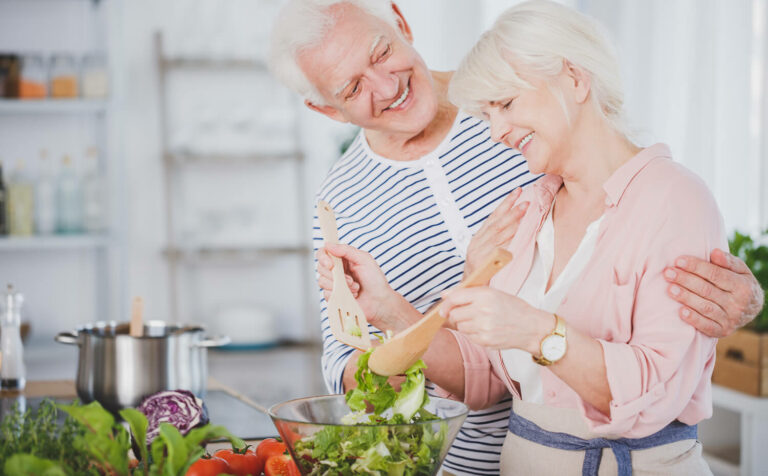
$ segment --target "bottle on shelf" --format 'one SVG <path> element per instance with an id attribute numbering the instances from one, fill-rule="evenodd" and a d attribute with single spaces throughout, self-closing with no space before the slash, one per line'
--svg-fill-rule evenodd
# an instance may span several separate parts
<path id="1" fill-rule="evenodd" d="M 70 156 L 64 156 L 60 170 L 56 182 L 56 210 L 57 232 L 64 234 L 73 234 L 82 232 L 83 226 L 82 199 L 81 183 L 75 171 Z"/>
<path id="2" fill-rule="evenodd" d="M 2 362 L 0 366 L 0 390 L 23 390 L 26 382 L 26 374 L 23 356 L 23 346 L 21 338 L 21 308 L 23 301 L 23 295 L 15 291 L 10 283 L 2 302 L 3 306 L 0 316 L 0 352 L 2 352 Z"/>
<path id="3" fill-rule="evenodd" d="M 106 186 L 104 178 L 100 172 L 100 165 L 98 149 L 95 147 L 90 147 L 86 153 L 85 173 L 82 184 L 83 196 L 83 219 L 85 231 L 91 233 L 98 233 L 103 232 L 106 228 L 106 221 L 107 201 Z"/>
<path id="4" fill-rule="evenodd" d="M 54 54 L 51 60 L 50 75 L 50 96 L 53 98 L 76 98 L 79 94 L 77 66 L 75 58 L 70 54 L 62 54 Z"/>
<path id="5" fill-rule="evenodd" d="M 15 236 L 30 236 L 33 234 L 34 212 L 34 188 L 24 169 L 24 163 L 19 161 L 13 174 L 10 178 L 7 187 L 7 211 L 9 227 L 9 234 Z"/>
<path id="6" fill-rule="evenodd" d="M 102 54 L 98 53 L 92 53 L 85 56 L 83 60 L 81 84 L 82 88 L 82 96 L 85 98 L 106 98 L 108 94 L 109 86 L 106 57 Z"/>
<path id="7" fill-rule="evenodd" d="M 42 235 L 48 235 L 56 232 L 57 225 L 56 218 L 56 182 L 55 177 L 51 168 L 52 164 L 48 159 L 47 150 L 43 149 L 40 152 L 39 173 L 35 185 L 35 232 Z"/>
<path id="8" fill-rule="evenodd" d="M 21 57 L 21 66 L 18 93 L 20 99 L 41 99 L 46 98 L 48 94 L 47 85 L 47 77 L 44 58 L 39 54 L 26 54 Z"/>
<path id="9" fill-rule="evenodd" d="M 7 193 L 4 179 L 3 174 L 2 162 L 0 160 L 0 236 L 8 235 L 7 208 Z"/>

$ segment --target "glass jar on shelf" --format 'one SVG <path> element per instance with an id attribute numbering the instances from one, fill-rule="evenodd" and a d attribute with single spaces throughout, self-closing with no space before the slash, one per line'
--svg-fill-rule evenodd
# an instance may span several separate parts
<path id="1" fill-rule="evenodd" d="M 52 55 L 50 70 L 50 96 L 54 98 L 76 98 L 79 94 L 79 84 L 77 67 L 77 63 L 73 55 L 62 53 Z"/>
<path id="2" fill-rule="evenodd" d="M 82 94 L 84 98 L 104 98 L 108 97 L 109 87 L 107 61 L 106 56 L 100 53 L 92 53 L 87 55 L 83 58 L 81 84 Z"/>
<path id="3" fill-rule="evenodd" d="M 39 54 L 26 54 L 21 57 L 21 62 L 20 77 L 18 89 L 18 95 L 20 99 L 41 99 L 46 98 L 48 94 L 47 82 L 47 75 L 44 58 Z"/>

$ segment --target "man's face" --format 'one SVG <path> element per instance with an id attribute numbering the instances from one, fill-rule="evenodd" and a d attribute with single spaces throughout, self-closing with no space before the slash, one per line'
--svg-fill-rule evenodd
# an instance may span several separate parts
<path id="1" fill-rule="evenodd" d="M 338 19 L 335 25 L 319 45 L 303 52 L 299 58 L 299 65 L 324 98 L 326 106 L 307 105 L 337 121 L 353 123 L 365 129 L 394 134 L 403 133 L 415 135 L 423 131 L 434 118 L 437 112 L 437 97 L 433 87 L 431 76 L 424 62 L 410 43 L 409 32 L 403 20 L 402 32 L 397 31 L 383 21 L 349 5 L 342 4 L 331 8 Z"/>

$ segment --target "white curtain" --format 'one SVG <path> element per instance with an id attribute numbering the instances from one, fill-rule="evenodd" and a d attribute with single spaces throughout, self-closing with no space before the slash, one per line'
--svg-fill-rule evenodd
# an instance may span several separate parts
<path id="1" fill-rule="evenodd" d="M 702 177 L 716 196 L 729 230 L 738 229 L 753 233 L 768 226 L 768 75 L 768 0 L 560 0 L 596 18 L 606 27 L 616 45 L 624 75 L 627 109 L 631 123 L 636 126 L 641 146 L 663 141 L 671 146 L 675 158 Z M 501 11 L 519 2 L 507 0 L 484 0 L 484 27 L 488 28 Z"/>

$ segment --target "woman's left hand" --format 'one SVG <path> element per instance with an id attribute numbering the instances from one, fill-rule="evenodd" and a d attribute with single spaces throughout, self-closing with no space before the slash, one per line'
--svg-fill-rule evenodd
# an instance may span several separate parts
<path id="1" fill-rule="evenodd" d="M 441 314 L 448 319 L 449 324 L 477 344 L 488 348 L 497 349 L 519 348 L 537 354 L 539 350 L 539 342 L 556 326 L 553 314 L 536 309 L 518 297 L 485 286 L 450 290 L 444 295 L 440 310 Z"/>

